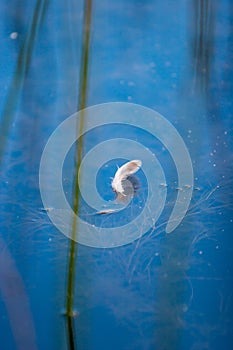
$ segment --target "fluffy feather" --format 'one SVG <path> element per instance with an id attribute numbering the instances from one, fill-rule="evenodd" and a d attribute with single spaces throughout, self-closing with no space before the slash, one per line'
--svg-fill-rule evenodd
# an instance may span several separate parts
<path id="1" fill-rule="evenodd" d="M 123 187 L 122 182 L 128 178 L 131 175 L 137 172 L 140 168 L 142 164 L 143 163 L 139 160 L 133 160 L 129 162 L 128 162 L 119 168 L 115 174 L 115 175 L 112 182 L 112 189 L 119 195 L 125 196 Z"/>

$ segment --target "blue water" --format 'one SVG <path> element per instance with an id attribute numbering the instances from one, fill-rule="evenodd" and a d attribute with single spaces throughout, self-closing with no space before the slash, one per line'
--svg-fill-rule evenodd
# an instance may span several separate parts
<path id="1" fill-rule="evenodd" d="M 114 137 L 126 137 L 138 140 L 156 154 L 166 175 L 168 193 L 166 206 L 154 229 L 132 243 L 114 249 L 100 249 L 79 245 L 76 266 L 75 309 L 77 313 L 75 327 L 77 349 L 168 350 L 179 349 L 205 350 L 232 349 L 233 330 L 233 269 L 232 158 L 233 30 L 233 9 L 230 0 L 216 1 L 183 0 L 175 1 L 105 1 L 93 2 L 87 106 L 116 101 L 139 104 L 156 110 L 174 125 L 182 137 L 191 155 L 195 178 L 193 196 L 188 213 L 180 225 L 170 234 L 165 234 L 165 226 L 177 195 L 177 175 L 171 157 L 158 140 L 143 131 L 125 127 L 117 129 L 112 126 L 98 129 L 86 136 L 87 151 L 94 143 Z M 65 2 L 49 1 L 5 1 L 1 2 L 1 31 L 0 110 L 1 116 L 0 165 L 1 173 L 0 196 L 1 213 L 0 260 L 0 322 L 1 336 L 0 349 L 7 350 L 24 349 L 69 349 L 64 314 L 69 241 L 51 222 L 43 208 L 39 188 L 39 166 L 42 153 L 49 136 L 62 121 L 77 111 L 80 73 L 83 3 L 69 0 Z M 133 216 L 138 215 L 147 198 L 147 181 L 141 170 L 138 174 L 140 188 L 125 218 L 119 216 L 98 218 L 95 225 L 108 227 L 122 225 Z M 112 197 L 111 177 L 124 160 L 119 157 L 100 169 L 97 184 L 100 194 L 109 201 Z M 73 149 L 67 157 L 64 168 L 64 187 L 70 200 L 74 169 L 70 167 Z M 81 216 L 90 209 L 83 204 Z"/>

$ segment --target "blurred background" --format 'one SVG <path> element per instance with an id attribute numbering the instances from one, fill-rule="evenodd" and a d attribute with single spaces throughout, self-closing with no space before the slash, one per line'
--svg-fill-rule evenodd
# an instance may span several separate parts
<path id="1" fill-rule="evenodd" d="M 45 0 L 2 0 L 0 6 L 1 19 L 0 26 L 1 39 L 0 52 L 0 169 L 1 173 L 0 192 L 0 308 L 1 350 L 87 349 L 178 350 L 184 349 L 199 350 L 232 349 L 233 335 L 233 252 L 232 173 L 233 17 L 233 6 L 231 0 L 176 0 L 63 1 Z M 182 223 L 170 234 L 165 234 L 165 226 L 177 195 L 177 176 L 174 165 L 166 149 L 150 135 L 137 130 L 112 128 L 98 129 L 86 139 L 87 148 L 95 140 L 124 135 L 139 140 L 156 153 L 166 174 L 168 195 L 165 208 L 155 227 L 133 243 L 113 249 L 99 249 L 73 243 L 58 231 L 49 218 L 41 200 L 39 186 L 39 165 L 43 150 L 50 135 L 61 122 L 81 108 L 114 101 L 136 103 L 160 112 L 173 124 L 183 138 L 192 159 L 195 178 L 192 201 L 188 212 Z M 72 190 L 76 171 L 74 157 L 76 151 L 74 146 L 65 164 L 63 184 L 69 198 L 74 198 Z M 115 163 L 111 163 L 97 180 L 101 195 L 109 196 Z M 147 192 L 142 178 L 142 185 L 134 204 L 140 209 Z M 111 224 L 111 216 L 98 222 L 98 226 Z"/>

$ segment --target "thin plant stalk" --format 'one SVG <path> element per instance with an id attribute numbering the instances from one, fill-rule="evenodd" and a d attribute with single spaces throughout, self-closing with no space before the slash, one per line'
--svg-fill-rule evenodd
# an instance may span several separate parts
<path id="1" fill-rule="evenodd" d="M 74 307 L 75 279 L 75 266 L 78 250 L 77 240 L 78 224 L 76 218 L 78 216 L 80 203 L 79 192 L 79 171 L 82 159 L 83 139 L 82 133 L 83 133 L 85 118 L 85 110 L 87 95 L 88 74 L 89 52 L 90 41 L 91 21 L 91 16 L 92 0 L 84 0 L 84 15 L 83 30 L 82 51 L 82 55 L 80 75 L 80 92 L 78 104 L 78 109 L 80 112 L 80 116 L 78 128 L 79 141 L 76 152 L 76 168 L 74 184 L 73 201 L 73 210 L 75 214 L 73 217 L 72 228 L 72 232 L 69 251 L 68 274 L 67 281 L 66 304 L 66 314 L 68 337 L 69 347 L 71 350 L 75 349 L 75 342 L 74 319 L 75 316 Z"/>
<path id="2" fill-rule="evenodd" d="M 37 0 L 35 5 L 30 24 L 28 30 L 27 35 L 19 51 L 16 63 L 16 68 L 10 84 L 6 98 L 4 107 L 0 121 L 0 129 L 1 133 L 0 144 L 0 169 L 2 166 L 3 158 L 10 129 L 13 122 L 14 117 L 15 117 L 26 78 L 31 65 L 33 50 L 35 46 L 38 34 L 39 34 L 45 20 L 49 4 L 49 1 L 43 0 Z"/>

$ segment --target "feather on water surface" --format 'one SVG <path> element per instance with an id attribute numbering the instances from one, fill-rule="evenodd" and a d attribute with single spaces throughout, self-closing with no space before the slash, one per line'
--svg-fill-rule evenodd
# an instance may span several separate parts
<path id="1" fill-rule="evenodd" d="M 137 172 L 140 168 L 142 164 L 143 163 L 139 160 L 133 160 L 131 161 L 126 163 L 117 170 L 117 172 L 116 172 L 112 182 L 112 187 L 113 191 L 117 193 L 118 195 L 125 196 L 124 191 L 123 184 L 122 184 L 124 180 L 125 180 L 131 175 Z"/>

